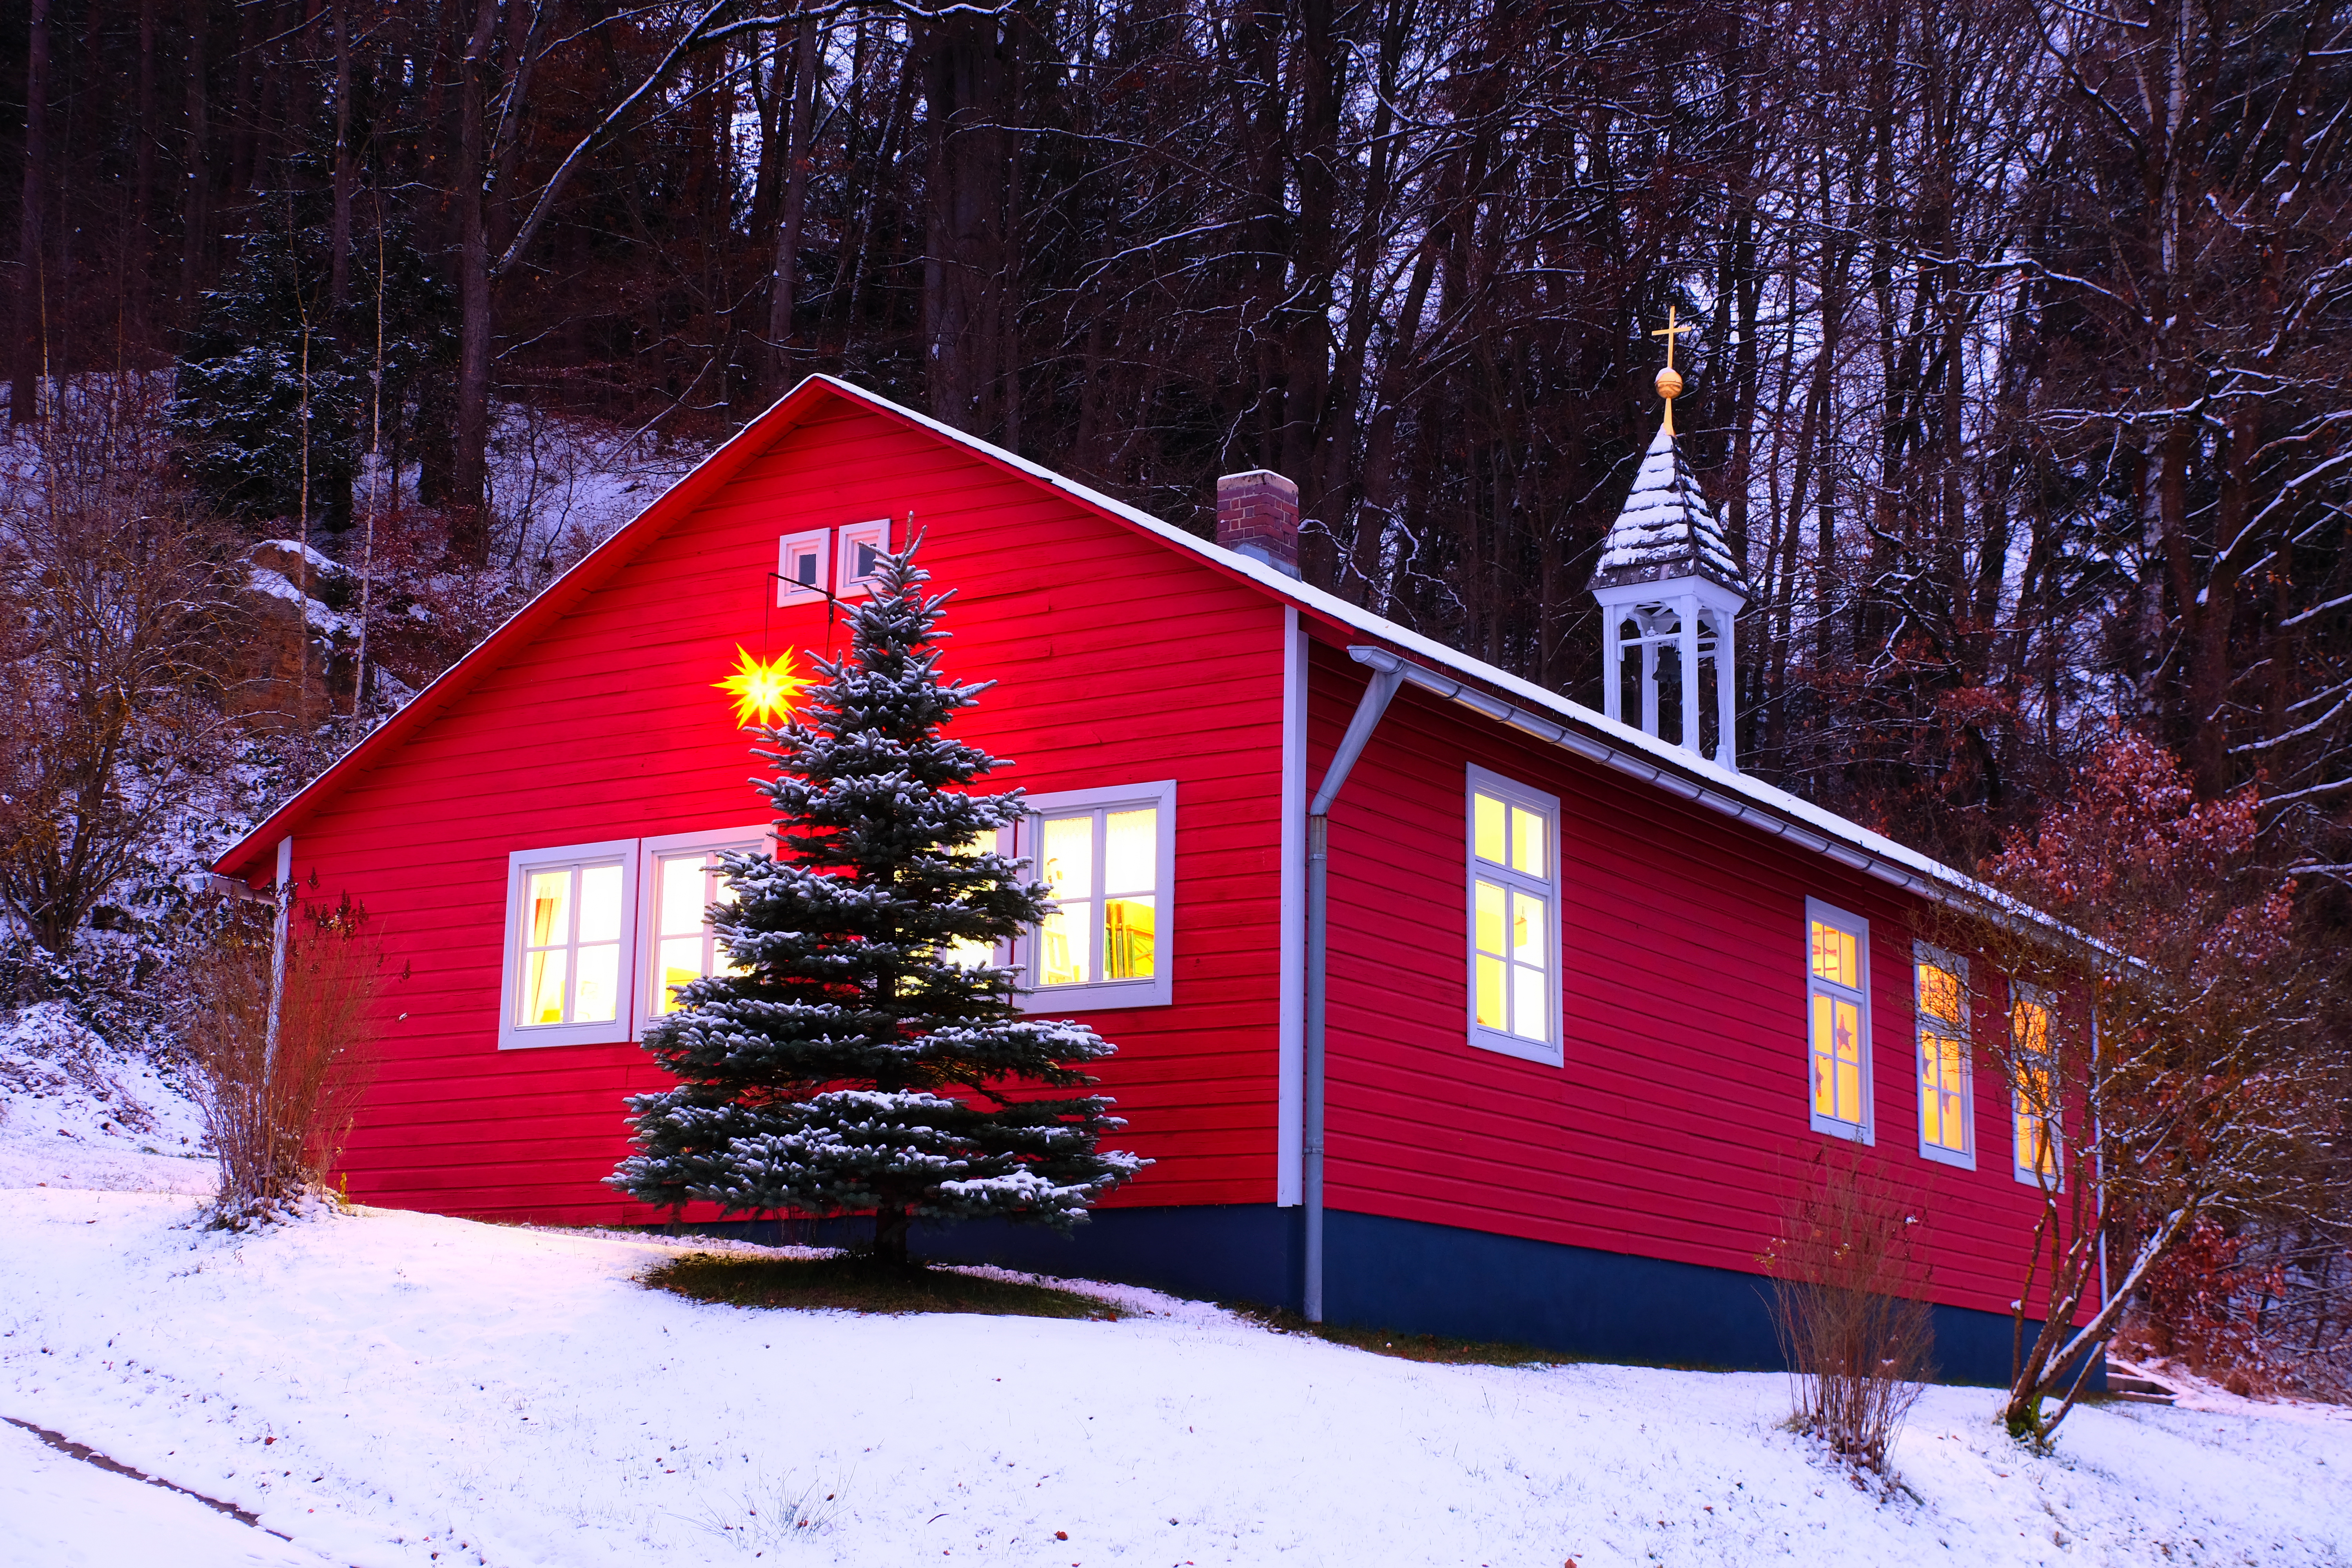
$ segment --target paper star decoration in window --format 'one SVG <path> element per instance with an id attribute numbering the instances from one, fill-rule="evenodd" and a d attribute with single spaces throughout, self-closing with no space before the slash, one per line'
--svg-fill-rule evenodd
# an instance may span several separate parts
<path id="1" fill-rule="evenodd" d="M 792 710 L 807 681 L 793 671 L 791 650 L 784 651 L 772 661 L 764 661 L 751 655 L 738 645 L 739 666 L 726 679 L 712 684 L 734 698 L 738 727 L 772 727 Z"/>

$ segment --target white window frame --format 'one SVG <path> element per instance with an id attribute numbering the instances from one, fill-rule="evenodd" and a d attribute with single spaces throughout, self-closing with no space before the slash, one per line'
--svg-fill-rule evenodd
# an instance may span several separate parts
<path id="1" fill-rule="evenodd" d="M 835 553 L 830 540 L 831 529 L 814 529 L 785 534 L 780 538 L 775 603 L 780 606 L 824 601 L 828 595 Z M 793 555 L 814 551 L 816 576 L 814 584 L 805 584 L 793 576 L 791 569 Z"/>
<path id="2" fill-rule="evenodd" d="M 1872 979 L 1868 921 L 1823 901 L 1808 897 L 1800 953 L 1805 978 L 1804 1007 L 1801 1024 L 1804 1102 L 1811 1130 L 1866 1145 L 1874 1144 L 1874 1073 L 1871 999 Z M 1815 1106 L 1813 1015 L 1814 997 L 1823 995 L 1857 1002 L 1859 1024 L 1858 1054 L 1860 1122 L 1852 1122 L 1821 1112 Z M 1856 939 L 1858 987 L 1849 988 L 1817 976 L 1813 970 L 1811 929 L 1816 921 L 1842 931 Z"/>
<path id="3" fill-rule="evenodd" d="M 876 579 L 873 574 L 862 574 L 856 572 L 857 550 L 861 545 L 873 547 L 878 555 L 888 553 L 891 519 L 887 518 L 844 525 L 835 530 L 837 541 L 835 577 L 836 596 L 843 600 L 872 595 Z"/>
<path id="4" fill-rule="evenodd" d="M 2020 1184 L 2042 1191 L 2045 1182 L 2019 1134 L 2020 1123 L 2033 1112 L 2026 1106 L 2015 1068 L 2023 1052 L 2015 1036 L 2015 1010 L 2021 1003 L 2039 1004 L 2046 1012 L 2048 1048 L 2040 1054 L 2048 1061 L 2053 1101 L 2046 1115 L 2051 1168 L 2046 1180 L 2049 1190 L 2063 1190 L 2064 1170 L 2063 1106 L 2059 1100 L 2063 1088 L 2056 1079 L 2054 1036 L 2059 1026 L 2058 997 L 2051 991 L 2028 983 L 2010 982 L 2010 1012 L 2006 1026 L 2011 1031 L 2012 1059 L 2010 1087 L 2010 1126 L 2012 1152 L 2011 1176 Z"/>
<path id="5" fill-rule="evenodd" d="M 1033 928 L 1024 931 L 1013 944 L 1013 965 L 1020 973 L 1013 1000 L 1024 1014 L 1055 1014 L 1169 1005 L 1172 1003 L 1175 921 L 1174 855 L 1177 802 L 1176 781 L 1163 780 L 1146 784 L 1028 795 L 1024 814 L 1014 827 L 1014 855 L 1033 862 L 1024 875 L 1034 880 L 1042 875 L 1043 825 L 1047 816 L 1148 805 L 1156 809 L 1155 914 L 1160 929 L 1155 932 L 1154 975 L 1149 980 L 1101 981 L 1048 987 L 1038 984 L 1038 932 Z M 1096 874 L 1092 885 L 1100 892 L 1102 844 L 1097 837 Z M 1089 940 L 1099 947 L 1099 931 L 1090 928 Z"/>
<path id="6" fill-rule="evenodd" d="M 1915 941 L 1913 958 L 1916 1065 L 1915 1086 L 1921 1098 L 1919 1152 L 1924 1159 L 1973 1171 L 1977 1165 L 1976 1114 L 1969 1013 L 1972 1004 L 1968 960 L 1923 942 Z M 1926 1133 L 1924 1110 L 1929 1035 L 1956 1038 L 1959 1045 L 1960 1117 L 1966 1147 L 1958 1151 L 1930 1142 Z M 1927 1012 L 1920 991 L 1920 968 L 1928 964 L 1954 973 L 1959 981 L 1962 1017 L 1949 1027 Z"/>
<path id="7" fill-rule="evenodd" d="M 1560 810 L 1558 797 L 1474 764 L 1467 764 L 1464 793 L 1465 930 L 1464 986 L 1466 1040 L 1471 1047 L 1554 1067 L 1563 1063 L 1563 977 L 1565 942 L 1562 929 Z M 1480 1024 L 1477 1017 L 1476 885 L 1482 876 L 1506 888 L 1544 900 L 1549 929 L 1546 991 L 1546 1038 L 1540 1042 Z M 1538 879 L 1478 857 L 1475 832 L 1475 798 L 1481 792 L 1540 816 L 1546 823 L 1546 875 Z"/>
<path id="8" fill-rule="evenodd" d="M 632 1038 L 636 973 L 638 839 L 625 838 L 510 852 L 508 872 L 506 910 L 502 939 L 498 1047 L 503 1049 L 601 1044 L 625 1044 Z M 516 1021 L 522 963 L 527 878 L 530 872 L 608 864 L 620 865 L 623 876 L 615 1017 L 610 1021 L 551 1025 L 524 1025 Z"/>
<path id="9" fill-rule="evenodd" d="M 632 1038 L 642 1038 L 645 1028 L 667 1015 L 655 1011 L 661 995 L 656 967 L 659 962 L 659 908 L 661 883 L 657 868 L 660 860 L 697 852 L 706 857 L 721 851 L 773 851 L 773 823 L 762 822 L 740 827 L 649 837 L 638 841 L 636 887 L 645 890 L 635 914 L 639 970 Z"/>

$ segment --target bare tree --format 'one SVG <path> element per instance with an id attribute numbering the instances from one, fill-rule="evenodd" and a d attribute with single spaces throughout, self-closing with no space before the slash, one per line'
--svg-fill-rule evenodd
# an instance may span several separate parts
<path id="1" fill-rule="evenodd" d="M 2044 1443 L 2056 1431 L 2139 1288 L 2204 1218 L 2254 1214 L 2273 1221 L 2324 1219 L 2345 1194 L 2315 1180 L 2347 1083 L 2347 1059 L 2326 1016 L 2343 963 L 2298 924 L 2293 889 L 2254 855 L 2259 810 L 2251 793 L 2200 802 L 2187 770 L 2153 742 L 2125 731 L 2100 749 L 2073 796 L 1988 866 L 1990 881 L 2015 900 L 1944 915 L 1938 943 L 1976 959 L 1975 1048 L 2011 1106 L 2018 1165 L 2042 1194 L 2029 1269 L 2015 1306 L 2016 1355 L 2004 1420 L 2016 1436 Z"/>
<path id="2" fill-rule="evenodd" d="M 50 954 L 68 955 L 92 906 L 170 816 L 220 735 L 215 663 L 228 614 L 222 531 L 165 477 L 152 410 L 140 405 L 138 384 L 124 383 L 109 398 L 85 395 L 40 432 L 30 482 L 12 489 L 0 510 L 0 612 L 7 616 L 8 679 L 0 687 L 9 745 L 0 749 L 0 902 Z"/>

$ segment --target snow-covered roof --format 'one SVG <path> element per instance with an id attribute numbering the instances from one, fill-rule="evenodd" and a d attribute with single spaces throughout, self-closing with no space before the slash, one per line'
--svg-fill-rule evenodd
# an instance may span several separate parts
<path id="1" fill-rule="evenodd" d="M 406 711 L 365 739 L 215 863 L 215 870 L 229 875 L 261 862 L 278 837 L 293 830 L 308 809 L 367 763 L 372 749 L 395 741 L 398 719 L 422 721 L 435 695 L 458 689 L 468 669 L 509 636 L 530 634 L 537 609 L 561 605 L 557 591 L 588 577 L 600 557 L 623 546 L 656 510 L 696 499 L 773 439 L 785 407 L 821 389 L 923 428 L 1213 564 L 1315 616 L 1382 643 L 1421 665 L 1465 679 L 1454 681 L 1415 681 L 1437 693 L 1658 785 L 1665 791 L 1779 835 L 1885 880 L 1931 896 L 1956 895 L 2005 905 L 2007 900 L 1965 874 L 1765 783 L 1715 765 L 1691 752 L 1397 624 L 1246 555 L 1230 551 L 1016 454 L 829 375 L 810 376 L 647 508 L 640 517 L 579 563 L 422 692 Z"/>
<path id="2" fill-rule="evenodd" d="M 1747 598 L 1749 593 L 1743 567 L 1731 551 L 1718 515 L 1706 500 L 1679 448 L 1669 419 L 1664 420 L 1647 450 L 1623 508 L 1608 533 L 1592 582 L 1595 589 L 1690 576 L 1705 577 Z"/>

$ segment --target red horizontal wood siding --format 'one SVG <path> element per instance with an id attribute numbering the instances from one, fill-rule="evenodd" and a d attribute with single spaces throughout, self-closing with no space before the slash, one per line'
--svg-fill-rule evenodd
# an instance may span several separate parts
<path id="1" fill-rule="evenodd" d="M 952 675 L 998 683 L 953 731 L 1008 761 L 989 784 L 1044 792 L 1176 779 L 1178 837 L 1171 938 L 1177 1006 L 1080 1015 L 1120 1048 L 1100 1075 L 1132 1125 L 1118 1142 L 1157 1163 L 1117 1201 L 1149 1204 L 1271 1202 L 1275 1181 L 1282 607 L 1260 592 L 903 422 L 839 401 L 792 429 L 561 617 L 468 684 L 436 719 L 321 805 L 296 836 L 295 870 L 330 899 L 348 890 L 374 912 L 403 980 L 391 990 L 382 1065 L 344 1159 L 353 1195 L 370 1203 L 561 1222 L 636 1222 L 659 1217 L 599 1184 L 625 1150 L 623 1097 L 667 1082 L 635 1045 L 498 1050 L 496 1037 L 508 856 L 511 850 L 739 826 L 766 816 L 748 781 L 765 773 L 717 689 L 738 649 L 845 654 L 849 632 L 821 605 L 771 607 L 778 537 L 787 531 L 913 513 L 935 589 L 953 589 L 943 667 Z"/>
<path id="2" fill-rule="evenodd" d="M 1328 1194 L 1332 1207 L 1751 1272 L 1816 1152 L 1831 1142 L 1809 1128 L 1805 923 L 1808 895 L 1869 921 L 1874 1147 L 1884 1169 L 1916 1194 L 1937 1301 L 2002 1312 L 2019 1291 L 2038 1194 L 2012 1179 L 2007 1097 L 1979 1076 L 1975 1105 L 1979 1168 L 1964 1172 L 1920 1155 L 1911 961 L 1916 900 L 1899 889 L 1407 686 L 1396 697 L 1332 811 L 1330 837 Z M 1554 1068 L 1471 1047 L 1466 1033 L 1465 768 L 1473 763 L 1560 797 L 1565 1059 Z M 1318 777 L 1364 684 L 1360 668 L 1319 639 L 1311 658 L 1310 777 Z"/>

